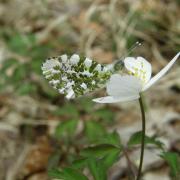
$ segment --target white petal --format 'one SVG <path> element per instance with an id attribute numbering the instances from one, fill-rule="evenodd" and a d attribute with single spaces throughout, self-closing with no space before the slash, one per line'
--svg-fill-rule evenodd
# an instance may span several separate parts
<path id="1" fill-rule="evenodd" d="M 124 76 L 122 76 L 118 74 L 115 74 L 111 76 L 110 80 L 107 84 L 107 92 L 110 96 L 125 97 L 136 96 L 140 93 L 142 89 L 142 85 L 141 81 L 137 78 L 133 76 L 128 75 Z"/>
<path id="2" fill-rule="evenodd" d="M 93 99 L 94 102 L 101 103 L 115 103 L 129 101 L 134 100 L 139 98 L 139 95 L 135 95 L 137 96 L 122 97 L 118 97 L 108 96 L 99 98 Z"/>
<path id="3" fill-rule="evenodd" d="M 157 74 L 144 86 L 143 91 L 145 91 L 146 90 L 159 80 L 161 77 L 165 75 L 165 74 L 172 66 L 176 61 L 180 55 L 180 52 L 178 53 L 177 54 L 164 68 Z"/>
<path id="4" fill-rule="evenodd" d="M 125 57 L 124 63 L 126 68 L 131 72 L 136 75 L 136 77 L 140 78 L 144 83 L 146 83 L 150 80 L 152 71 L 151 64 L 145 59 L 141 57 L 134 58 L 132 57 L 127 57 L 126 59 Z"/>

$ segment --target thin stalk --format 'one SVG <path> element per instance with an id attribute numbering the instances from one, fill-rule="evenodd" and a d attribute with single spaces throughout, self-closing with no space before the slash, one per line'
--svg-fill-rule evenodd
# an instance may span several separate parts
<path id="1" fill-rule="evenodd" d="M 123 149 L 124 154 L 127 161 L 128 166 L 134 178 L 135 176 L 136 178 L 136 173 L 134 167 L 134 166 L 130 159 L 126 149 Z"/>
<path id="2" fill-rule="evenodd" d="M 143 102 L 141 93 L 140 95 L 139 102 L 141 111 L 142 119 L 142 134 L 141 145 L 141 149 L 140 162 L 137 176 L 136 180 L 140 180 L 141 176 L 142 167 L 143 163 L 144 152 L 145 144 L 145 130 L 146 126 L 145 113 Z"/>

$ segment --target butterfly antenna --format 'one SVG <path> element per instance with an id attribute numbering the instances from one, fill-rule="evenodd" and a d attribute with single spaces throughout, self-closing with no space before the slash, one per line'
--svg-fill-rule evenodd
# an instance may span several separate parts
<path id="1" fill-rule="evenodd" d="M 120 58 L 120 59 L 124 59 L 126 57 L 133 51 L 138 47 L 142 45 L 143 44 L 137 41 L 136 43 L 131 46 L 128 50 L 128 51 L 125 55 Z"/>
<path id="2" fill-rule="evenodd" d="M 121 68 L 123 65 L 123 61 L 122 60 L 126 58 L 124 57 L 126 57 L 133 51 L 135 51 L 133 50 L 142 45 L 142 43 L 138 41 L 136 43 L 131 46 L 128 50 L 128 51 L 125 55 L 120 58 L 121 59 L 116 61 L 112 64 L 114 64 L 114 68 L 117 69 L 121 69 Z"/>

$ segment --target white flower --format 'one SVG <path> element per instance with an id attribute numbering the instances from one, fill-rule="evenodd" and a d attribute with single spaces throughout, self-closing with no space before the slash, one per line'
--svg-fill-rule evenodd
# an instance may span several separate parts
<path id="1" fill-rule="evenodd" d="M 86 58 L 84 62 L 84 63 L 87 68 L 91 67 L 92 63 L 92 60 L 88 58 Z"/>
<path id="2" fill-rule="evenodd" d="M 158 81 L 161 77 L 165 75 L 165 74 L 172 66 L 178 58 L 180 54 L 180 51 L 159 73 L 153 77 L 151 79 L 151 75 L 152 71 L 151 68 L 151 64 L 141 57 L 136 58 L 136 59 L 132 57 L 128 57 L 124 60 L 124 64 L 128 71 L 129 71 L 130 75 L 120 76 L 122 75 L 116 74 L 112 75 L 109 82 L 107 84 L 107 92 L 109 96 L 94 99 L 93 101 L 100 103 L 113 103 L 127 101 L 138 99 L 140 97 L 140 93 L 148 89 L 149 88 Z"/>
<path id="3" fill-rule="evenodd" d="M 71 64 L 76 65 L 77 65 L 80 59 L 79 55 L 75 54 L 73 54 L 70 58 L 70 60 Z"/>

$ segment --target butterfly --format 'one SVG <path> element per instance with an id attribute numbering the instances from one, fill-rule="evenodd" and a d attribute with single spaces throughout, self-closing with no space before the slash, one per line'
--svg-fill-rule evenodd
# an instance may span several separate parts
<path id="1" fill-rule="evenodd" d="M 44 76 L 49 82 L 49 84 L 61 94 L 64 94 L 67 99 L 71 99 L 82 96 L 83 95 L 98 89 L 99 88 L 103 87 L 112 74 L 114 70 L 114 66 L 113 64 L 107 65 L 102 65 L 91 59 L 86 57 L 81 57 L 77 54 L 74 54 L 70 56 L 63 54 L 63 55 L 56 57 L 51 57 L 46 60 L 42 65 L 41 69 Z"/>

